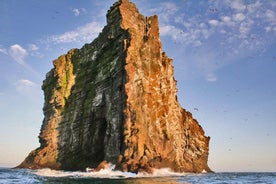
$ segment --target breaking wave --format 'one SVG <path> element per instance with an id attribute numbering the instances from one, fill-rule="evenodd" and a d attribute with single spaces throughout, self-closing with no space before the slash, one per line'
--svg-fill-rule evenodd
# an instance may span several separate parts
<path id="1" fill-rule="evenodd" d="M 106 168 L 96 172 L 91 171 L 87 172 L 81 172 L 77 171 L 73 172 L 69 171 L 60 171 L 48 169 L 41 169 L 33 171 L 33 173 L 39 176 L 48 177 L 62 177 L 79 178 L 83 178 L 81 177 L 88 178 L 109 178 L 113 179 L 132 178 L 139 178 L 160 177 L 170 177 L 183 176 L 186 174 L 184 173 L 177 173 L 170 170 L 169 168 L 155 169 L 153 173 L 152 174 L 146 173 L 137 173 L 137 174 L 129 172 L 125 172 L 114 170 L 115 166 L 116 165 L 110 165 L 110 166 Z"/>

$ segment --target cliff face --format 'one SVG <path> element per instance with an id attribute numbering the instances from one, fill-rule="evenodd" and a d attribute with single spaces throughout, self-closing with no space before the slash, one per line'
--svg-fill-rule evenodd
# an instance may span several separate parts
<path id="1" fill-rule="evenodd" d="M 178 102 L 176 95 L 177 91 L 172 62 L 162 50 L 161 42 L 159 36 L 158 20 L 157 16 L 145 17 L 139 13 L 135 5 L 127 0 L 118 0 L 107 13 L 107 23 L 102 32 L 91 44 L 87 44 L 80 49 L 73 49 L 53 62 L 55 67 L 48 73 L 43 85 L 45 100 L 43 111 L 45 116 L 39 137 L 40 147 L 30 153 L 27 158 L 17 167 L 40 168 L 48 167 L 53 169 L 74 170 L 82 170 L 88 167 L 95 168 L 101 168 L 107 161 L 116 164 L 116 169 L 133 172 L 144 171 L 151 172 L 153 168 L 168 167 L 175 171 L 182 172 L 193 172 L 210 171 L 207 163 L 210 138 L 205 136 L 202 128 L 189 112 L 185 111 Z"/>

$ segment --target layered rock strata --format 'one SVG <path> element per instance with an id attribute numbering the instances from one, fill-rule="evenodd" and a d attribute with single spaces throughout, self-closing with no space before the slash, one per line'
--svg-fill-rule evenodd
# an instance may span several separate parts
<path id="1" fill-rule="evenodd" d="M 145 17 L 139 13 L 135 5 L 127 0 L 118 0 L 107 13 L 107 24 L 97 38 L 90 44 L 86 44 L 80 49 L 73 49 L 53 62 L 55 67 L 47 74 L 42 87 L 44 92 L 45 100 L 43 111 L 45 116 L 39 137 L 40 147 L 30 153 L 27 158 L 17 167 L 38 168 L 46 168 L 69 170 L 83 170 L 88 167 L 92 168 L 103 167 L 104 163 L 111 163 L 116 165 L 116 169 L 124 171 L 137 172 L 142 171 L 151 172 L 155 168 L 167 167 L 178 172 L 195 172 L 210 171 L 207 163 L 210 138 L 205 136 L 202 128 L 189 112 L 183 109 L 177 100 L 177 91 L 172 60 L 163 52 L 159 35 L 158 16 Z"/>

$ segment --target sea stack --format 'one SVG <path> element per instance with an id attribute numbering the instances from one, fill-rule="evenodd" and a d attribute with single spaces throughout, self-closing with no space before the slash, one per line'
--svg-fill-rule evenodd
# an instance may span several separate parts
<path id="1" fill-rule="evenodd" d="M 54 68 L 47 74 L 42 87 L 45 98 L 44 109 L 44 118 L 39 137 L 40 147 L 30 153 L 27 157 L 18 167 L 35 169 L 42 168 L 48 168 L 60 170 L 84 170 L 89 167 L 99 169 L 110 163 L 116 165 L 115 169 L 130 172 L 151 172 L 155 169 L 162 168 L 168 168 L 177 172 L 194 172 L 211 171 L 207 165 L 210 137 L 206 137 L 204 131 L 197 121 L 193 119 L 192 114 L 181 107 L 177 99 L 177 91 L 172 60 L 163 52 L 159 35 L 158 16 L 146 17 L 140 14 L 135 5 L 127 0 L 118 0 L 110 9 L 107 14 L 107 24 L 99 35 L 92 43 L 86 44 L 80 49 L 72 49 L 66 54 L 61 56 L 53 62 Z"/>

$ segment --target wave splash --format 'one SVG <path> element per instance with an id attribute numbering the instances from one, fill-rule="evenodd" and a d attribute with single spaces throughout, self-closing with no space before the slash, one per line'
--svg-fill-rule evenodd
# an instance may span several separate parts
<path id="1" fill-rule="evenodd" d="M 116 165 L 111 165 L 102 170 L 95 172 L 83 172 L 77 171 L 73 172 L 69 171 L 62 171 L 47 169 L 41 169 L 33 171 L 33 173 L 39 176 L 48 177 L 63 177 L 78 178 L 82 177 L 87 178 L 109 178 L 113 179 L 132 178 L 138 178 L 159 177 L 167 177 L 184 176 L 185 173 L 177 173 L 170 170 L 169 168 L 155 169 L 153 173 L 152 174 L 146 173 L 140 173 L 134 174 L 136 173 L 118 171 L 114 170 L 115 166 Z"/>

